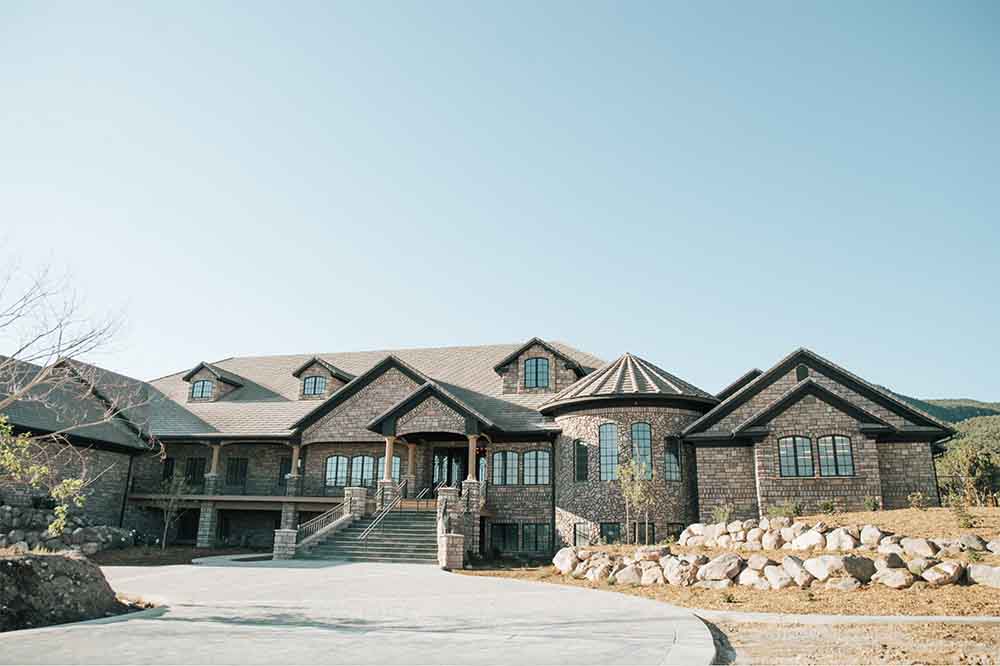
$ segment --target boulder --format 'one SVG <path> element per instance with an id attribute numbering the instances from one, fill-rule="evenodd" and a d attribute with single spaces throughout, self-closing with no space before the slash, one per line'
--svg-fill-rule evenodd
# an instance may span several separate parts
<path id="1" fill-rule="evenodd" d="M 577 579 L 584 579 L 589 568 L 589 564 L 585 561 L 580 561 L 571 573 L 571 577 Z"/>
<path id="2" fill-rule="evenodd" d="M 769 584 L 771 589 L 782 589 L 793 586 L 796 584 L 793 578 L 786 572 L 781 565 L 770 564 L 764 567 L 763 572 L 766 579 Z"/>
<path id="3" fill-rule="evenodd" d="M 782 561 L 782 568 L 795 582 L 800 587 L 805 588 L 816 578 L 805 568 L 802 560 L 793 556 L 785 556 Z"/>
<path id="4" fill-rule="evenodd" d="M 717 523 L 706 526 L 705 531 L 705 535 L 707 539 L 717 539 L 720 535 L 727 534 L 726 523 Z"/>
<path id="5" fill-rule="evenodd" d="M 938 564 L 939 560 L 928 558 L 917 558 L 909 561 L 906 565 L 907 568 L 913 575 L 918 576 L 922 575 L 924 571 Z"/>
<path id="6" fill-rule="evenodd" d="M 578 565 L 579 561 L 574 548 L 567 547 L 559 550 L 553 558 L 553 564 L 561 574 L 566 575 L 574 571 Z"/>
<path id="7" fill-rule="evenodd" d="M 926 570 L 920 576 L 930 584 L 935 587 L 957 583 L 964 572 L 964 567 L 961 563 L 954 561 L 945 561 Z"/>
<path id="8" fill-rule="evenodd" d="M 708 563 L 709 559 L 706 555 L 702 554 L 688 554 L 680 556 L 680 559 L 687 562 L 699 567 L 704 565 L 704 564 Z"/>
<path id="9" fill-rule="evenodd" d="M 987 543 L 986 548 L 989 552 L 996 554 L 1000 554 L 1000 539 L 994 539 Z"/>
<path id="10" fill-rule="evenodd" d="M 894 544 L 898 544 L 903 537 L 896 535 L 887 534 L 879 540 L 879 545 Z"/>
<path id="11" fill-rule="evenodd" d="M 729 549 L 733 545 L 733 541 L 732 537 L 728 534 L 723 534 L 715 539 L 718 548 L 723 549 Z"/>
<path id="12" fill-rule="evenodd" d="M 697 565 L 681 560 L 671 560 L 668 565 L 663 567 L 663 572 L 667 582 L 672 585 L 685 586 L 690 586 L 695 582 L 698 569 Z"/>
<path id="13" fill-rule="evenodd" d="M 743 526 L 742 521 L 737 520 L 730 522 L 726 525 L 726 531 L 731 534 L 738 532 L 743 530 Z"/>
<path id="14" fill-rule="evenodd" d="M 608 580 L 612 568 L 610 563 L 603 563 L 589 568 L 586 574 L 586 579 L 595 582 L 600 582 Z"/>
<path id="15" fill-rule="evenodd" d="M 973 534 L 965 534 L 957 539 L 957 543 L 963 550 L 984 551 L 987 549 L 987 542 L 977 535 Z"/>
<path id="16" fill-rule="evenodd" d="M 967 568 L 966 576 L 970 583 L 985 585 L 994 588 L 1000 589 L 1000 566 L 991 566 L 983 564 L 970 564 Z"/>
<path id="17" fill-rule="evenodd" d="M 691 547 L 699 547 L 704 546 L 706 541 L 706 537 L 701 535 L 692 535 L 686 539 L 684 545 Z"/>
<path id="18" fill-rule="evenodd" d="M 852 556 L 841 556 L 823 555 L 806 560 L 802 565 L 810 574 L 821 581 L 825 581 L 832 577 L 848 577 L 857 579 L 863 582 L 868 582 L 876 570 L 874 562 L 867 558 Z"/>
<path id="19" fill-rule="evenodd" d="M 814 530 L 809 530 L 796 537 L 792 542 L 792 547 L 796 550 L 822 550 L 826 548 L 826 539 L 824 535 L 818 531 Z"/>
<path id="20" fill-rule="evenodd" d="M 875 567 L 878 570 L 900 568 L 906 568 L 906 563 L 897 553 L 890 553 L 878 558 L 874 561 Z"/>
<path id="21" fill-rule="evenodd" d="M 693 584 L 693 587 L 708 589 L 725 589 L 733 586 L 734 584 L 732 580 L 727 578 L 722 580 L 701 580 Z"/>
<path id="22" fill-rule="evenodd" d="M 919 538 L 902 538 L 899 544 L 903 549 L 904 553 L 912 557 L 932 557 L 937 554 L 939 549 L 927 539 Z"/>
<path id="23" fill-rule="evenodd" d="M 685 531 L 688 531 L 690 535 L 695 536 L 705 536 L 705 531 L 706 525 L 702 523 L 693 523 L 687 527 Z"/>
<path id="24" fill-rule="evenodd" d="M 784 543 L 779 531 L 771 530 L 773 531 L 768 531 L 763 534 L 761 540 L 762 546 L 764 550 L 777 550 L 781 548 Z"/>
<path id="25" fill-rule="evenodd" d="M 576 550 L 576 555 L 579 560 L 587 560 L 591 558 L 595 553 L 590 550 L 581 548 Z"/>
<path id="26" fill-rule="evenodd" d="M 882 543 L 877 548 L 877 553 L 885 555 L 893 554 L 900 555 L 904 553 L 903 547 L 896 543 Z"/>
<path id="27" fill-rule="evenodd" d="M 657 562 L 663 557 L 670 555 L 670 551 L 668 547 L 664 546 L 645 546 L 637 549 L 634 554 L 634 559 L 637 561 L 648 561 Z"/>
<path id="28" fill-rule="evenodd" d="M 760 570 L 745 568 L 738 575 L 736 581 L 739 585 L 751 587 L 760 590 L 769 590 L 771 586 Z"/>
<path id="29" fill-rule="evenodd" d="M 768 517 L 764 517 L 759 520 L 757 526 L 764 531 L 768 531 L 771 527 L 771 519 Z"/>
<path id="30" fill-rule="evenodd" d="M 828 526 L 824 521 L 819 521 L 815 523 L 811 529 L 816 531 L 820 533 L 824 533 L 828 530 Z"/>
<path id="31" fill-rule="evenodd" d="M 858 541 L 850 534 L 846 528 L 837 528 L 826 535 L 826 549 L 836 551 L 849 551 L 855 549 L 858 545 Z"/>
<path id="32" fill-rule="evenodd" d="M 784 516 L 779 516 L 775 517 L 769 517 L 769 529 L 779 529 L 791 526 L 792 522 L 791 518 Z"/>
<path id="33" fill-rule="evenodd" d="M 766 556 L 758 554 L 750 557 L 747 561 L 747 567 L 754 570 L 763 571 L 766 566 L 776 564 Z"/>
<path id="34" fill-rule="evenodd" d="M 651 566 L 643 569 L 640 581 L 641 586 L 645 586 L 660 585 L 664 584 L 665 580 L 662 569 L 658 565 L 654 564 Z"/>
<path id="35" fill-rule="evenodd" d="M 885 533 L 881 530 L 873 525 L 866 525 L 861 528 L 861 543 L 867 546 L 878 546 L 879 540 L 880 542 L 885 535 Z"/>
<path id="36" fill-rule="evenodd" d="M 96 542 L 89 542 L 83 544 L 80 548 L 83 553 L 88 556 L 97 554 L 101 549 L 101 544 Z"/>
<path id="37" fill-rule="evenodd" d="M 698 570 L 697 577 L 700 580 L 719 580 L 730 579 L 738 574 L 743 565 L 743 560 L 737 555 L 733 553 L 725 553 L 711 560 Z"/>
<path id="38" fill-rule="evenodd" d="M 761 543 L 765 531 L 758 527 L 749 529 L 746 533 L 746 541 L 749 543 Z"/>
<path id="39" fill-rule="evenodd" d="M 904 589 L 910 587 L 915 580 L 914 575 L 904 568 L 885 568 L 877 572 L 872 578 L 872 582 L 877 582 L 893 589 Z"/>
<path id="40" fill-rule="evenodd" d="M 844 591 L 853 591 L 858 589 L 862 586 L 860 580 L 847 576 L 845 577 L 841 577 L 831 578 L 826 581 L 824 587 L 827 589 L 832 589 Z"/>
<path id="41" fill-rule="evenodd" d="M 732 538 L 733 542 L 746 542 L 746 531 L 740 530 L 736 532 L 730 533 L 730 537 Z"/>
<path id="42" fill-rule="evenodd" d="M 630 585 L 639 585 L 641 582 L 641 572 L 639 568 L 633 565 L 629 565 L 622 568 L 621 570 L 614 574 L 614 579 L 615 585 L 627 586 Z"/>

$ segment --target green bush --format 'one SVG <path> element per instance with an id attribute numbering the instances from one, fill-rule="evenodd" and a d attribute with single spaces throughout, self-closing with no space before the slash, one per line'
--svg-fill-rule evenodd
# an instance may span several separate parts
<path id="1" fill-rule="evenodd" d="M 728 523 L 733 512 L 734 508 L 731 504 L 724 504 L 713 508 L 711 512 L 713 523 Z"/>
<path id="2" fill-rule="evenodd" d="M 926 495 L 918 490 L 909 494 L 907 497 L 910 507 L 915 509 L 922 510 L 926 509 L 928 503 Z"/>
<path id="3" fill-rule="evenodd" d="M 818 503 L 818 508 L 821 513 L 830 514 L 836 513 L 836 507 L 835 503 L 831 500 L 823 500 Z"/>
<path id="4" fill-rule="evenodd" d="M 768 514 L 769 516 L 795 518 L 803 514 L 803 508 L 800 503 L 792 501 L 787 501 L 787 502 L 773 506 L 769 509 Z"/>
<path id="5" fill-rule="evenodd" d="M 872 512 L 878 511 L 880 508 L 879 502 L 877 498 L 872 496 L 866 496 L 863 500 L 863 505 L 866 510 Z"/>

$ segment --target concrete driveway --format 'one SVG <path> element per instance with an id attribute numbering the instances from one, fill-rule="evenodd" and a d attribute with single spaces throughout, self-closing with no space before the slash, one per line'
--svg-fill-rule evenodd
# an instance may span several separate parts
<path id="1" fill-rule="evenodd" d="M 543 584 L 451 574 L 427 565 L 308 562 L 264 562 L 225 566 L 107 567 L 103 570 L 117 592 L 165 604 L 167 608 L 126 618 L 0 634 L 0 664 L 260 664 L 283 663 L 353 664 L 620 664 L 709 663 L 715 654 L 710 633 L 702 622 L 686 611 L 644 599 L 619 594 Z"/>

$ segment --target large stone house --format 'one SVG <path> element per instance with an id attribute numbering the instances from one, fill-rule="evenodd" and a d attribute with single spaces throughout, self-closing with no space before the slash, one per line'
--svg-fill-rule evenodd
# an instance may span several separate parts
<path id="1" fill-rule="evenodd" d="M 465 508 L 460 526 L 468 551 L 546 553 L 560 546 L 623 538 L 624 508 L 618 474 L 633 461 L 651 481 L 656 499 L 643 515 L 638 537 L 659 540 L 692 521 L 709 519 L 718 507 L 728 507 L 735 518 L 757 517 L 790 502 L 809 512 L 830 499 L 842 510 L 859 509 L 869 500 L 888 508 L 905 507 L 909 493 L 920 491 L 933 503 L 939 501 L 932 457 L 952 428 L 807 349 L 796 350 L 765 371 L 752 370 L 715 395 L 628 353 L 609 363 L 562 343 L 534 339 L 522 344 L 230 358 L 150 381 L 149 432 L 166 446 L 165 460 L 144 452 L 141 432 L 128 443 L 105 442 L 103 448 L 129 460 L 111 479 L 121 524 L 153 532 L 161 515 L 152 507 L 164 479 L 183 473 L 189 486 L 176 536 L 205 546 L 215 543 L 270 545 L 276 530 L 292 528 L 358 493 L 382 506 L 400 494 L 416 509 L 415 498 L 449 493 Z"/>

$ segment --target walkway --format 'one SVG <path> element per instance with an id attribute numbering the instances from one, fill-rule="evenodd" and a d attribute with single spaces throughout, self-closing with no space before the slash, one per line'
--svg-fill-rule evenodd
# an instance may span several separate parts
<path id="1" fill-rule="evenodd" d="M 684 610 L 627 595 L 528 582 L 450 574 L 427 565 L 313 562 L 266 562 L 225 566 L 105 567 L 105 572 L 114 588 L 123 594 L 169 605 L 165 611 L 107 623 L 91 623 L 0 634 L 0 664 L 64 663 L 157 664 L 199 663 L 224 664 L 316 663 L 333 664 L 535 664 L 708 664 L 715 654 L 711 635 L 705 624 Z"/>

